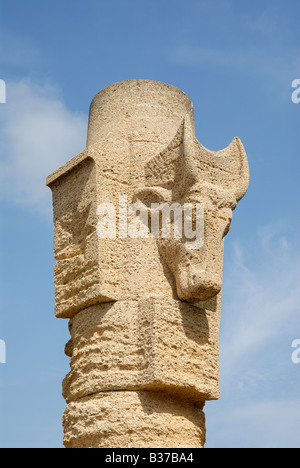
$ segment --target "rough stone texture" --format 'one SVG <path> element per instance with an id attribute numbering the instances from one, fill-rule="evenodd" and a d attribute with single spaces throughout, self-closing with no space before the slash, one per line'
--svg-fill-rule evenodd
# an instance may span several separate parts
<path id="1" fill-rule="evenodd" d="M 176 399 L 162 393 L 146 391 L 128 392 L 117 392 L 104 392 L 83 398 L 75 402 L 70 403 L 65 411 L 63 419 L 65 431 L 64 444 L 67 448 L 149 448 L 194 448 L 203 447 L 205 440 L 205 418 L 201 406 L 182 400 Z"/>
<path id="2" fill-rule="evenodd" d="M 219 317 L 216 311 L 216 306 L 213 302 L 210 309 L 199 309 L 190 304 L 167 298 L 151 298 L 138 301 L 121 301 L 93 306 L 78 313 L 70 322 L 71 339 L 67 346 L 67 352 L 70 357 L 71 371 L 64 381 L 64 396 L 68 402 L 102 391 L 117 390 L 134 390 L 145 389 L 163 391 L 193 401 L 201 402 L 219 397 L 218 342 Z"/>
<path id="3" fill-rule="evenodd" d="M 230 227 L 232 212 L 247 190 L 249 179 L 248 161 L 242 144 L 237 137 L 225 150 L 214 152 L 203 147 L 195 138 L 193 108 L 189 98 L 181 91 L 167 84 L 144 80 L 132 80 L 111 85 L 97 94 L 91 105 L 86 149 L 48 177 L 46 182 L 53 192 L 54 222 L 54 255 L 57 261 L 54 268 L 56 306 L 55 311 L 57 317 L 70 319 L 71 339 L 66 347 L 71 369 L 63 384 L 63 392 L 68 405 L 64 416 L 65 446 L 73 447 L 202 447 L 205 439 L 205 425 L 202 410 L 205 401 L 219 398 L 218 334 L 219 330 L 224 238 Z M 127 237 L 121 217 L 125 209 L 118 204 L 125 196 L 129 206 L 137 202 L 140 212 L 126 214 L 128 233 L 131 225 L 145 228 L 157 215 L 163 217 L 163 203 L 182 207 L 187 203 L 204 205 L 204 241 L 200 248 L 189 248 L 196 239 L 164 237 L 161 225 L 155 235 L 138 238 Z M 116 209 L 116 238 L 100 238 L 98 229 L 101 218 L 96 208 L 102 203 L 112 203 Z M 198 219 L 194 210 L 191 218 L 195 228 Z M 158 213 L 153 208 L 153 203 L 159 203 Z M 171 232 L 176 228 L 173 217 Z"/>

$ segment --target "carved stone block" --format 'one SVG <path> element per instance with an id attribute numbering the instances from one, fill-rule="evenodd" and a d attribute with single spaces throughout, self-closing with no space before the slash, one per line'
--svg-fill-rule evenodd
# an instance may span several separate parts
<path id="1" fill-rule="evenodd" d="M 88 308 L 75 315 L 70 324 L 71 339 L 67 347 L 67 353 L 71 358 L 70 362 L 71 370 L 64 382 L 64 396 L 68 402 L 97 392 L 116 390 L 133 390 L 146 389 L 166 392 L 187 400 L 202 402 L 219 397 L 218 340 L 219 321 L 220 319 L 216 302 L 212 299 L 205 309 L 199 309 L 190 304 L 169 298 L 152 297 L 137 301 L 119 301 L 114 303 L 100 304 Z"/>
<path id="2" fill-rule="evenodd" d="M 220 319 L 224 239 L 229 230 L 233 211 L 247 190 L 249 181 L 248 161 L 241 141 L 235 137 L 228 147 L 219 151 L 209 151 L 195 138 L 193 106 L 190 99 L 181 91 L 167 84 L 144 80 L 130 80 L 109 86 L 96 95 L 91 104 L 86 149 L 48 176 L 47 183 L 53 192 L 54 226 L 54 279 L 57 317 L 70 319 L 71 339 L 66 347 L 71 369 L 64 381 L 63 392 L 68 405 L 64 416 L 65 446 L 73 447 L 202 447 L 205 439 L 205 424 L 202 409 L 206 400 L 217 399 L 219 395 L 218 338 Z"/>

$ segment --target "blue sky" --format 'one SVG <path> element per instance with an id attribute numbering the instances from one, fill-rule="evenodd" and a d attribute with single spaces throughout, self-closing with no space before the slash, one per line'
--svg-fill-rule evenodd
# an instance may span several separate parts
<path id="1" fill-rule="evenodd" d="M 218 150 L 227 146 L 234 136 L 239 136 L 244 144 L 249 160 L 251 176 L 249 191 L 235 211 L 231 230 L 225 243 L 220 362 L 221 400 L 206 404 L 207 430 L 207 447 L 300 447 L 300 365 L 292 362 L 292 341 L 300 338 L 299 304 L 300 300 L 299 272 L 300 260 L 299 229 L 299 127 L 300 105 L 292 102 L 292 81 L 300 78 L 300 36 L 299 27 L 300 5 L 298 0 L 273 1 L 197 0 L 132 0 L 38 1 L 2 0 L 0 4 L 0 79 L 6 80 L 7 104 L 0 104 L 1 290 L 0 337 L 6 344 L 6 364 L 0 364 L 0 447 L 62 447 L 61 419 L 65 404 L 61 394 L 61 381 L 69 370 L 68 358 L 64 354 L 64 346 L 69 338 L 66 321 L 54 319 L 54 307 L 51 192 L 44 184 L 48 174 L 85 148 L 89 104 L 94 95 L 109 84 L 126 79 L 151 79 L 169 83 L 183 90 L 194 102 L 197 139 L 207 148 Z"/>

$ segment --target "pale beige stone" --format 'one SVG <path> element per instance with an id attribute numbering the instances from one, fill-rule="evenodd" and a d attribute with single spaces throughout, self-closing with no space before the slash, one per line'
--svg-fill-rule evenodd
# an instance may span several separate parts
<path id="1" fill-rule="evenodd" d="M 205 426 L 202 408 L 205 401 L 219 398 L 218 338 L 220 318 L 224 238 L 229 230 L 233 211 L 246 192 L 249 181 L 249 169 L 245 150 L 237 137 L 226 149 L 215 152 L 204 148 L 195 138 L 193 106 L 189 98 L 181 91 L 167 84 L 144 80 L 130 80 L 109 86 L 96 95 L 90 108 L 87 148 L 48 177 L 46 182 L 53 192 L 54 222 L 54 255 L 57 261 L 54 268 L 56 316 L 70 319 L 71 339 L 66 347 L 72 369 L 64 381 L 64 396 L 68 404 L 64 417 L 65 445 L 69 447 L 203 447 Z M 141 229 L 151 225 L 157 215 L 163 219 L 163 203 L 184 208 L 188 202 L 194 208 L 200 204 L 204 206 L 204 241 L 200 248 L 188 248 L 195 239 L 188 239 L 184 234 L 179 238 L 164 238 L 164 228 L 160 225 L 155 237 L 134 238 L 120 235 L 119 229 L 123 226 L 119 203 L 125 196 L 129 206 L 137 202 L 145 217 L 129 213 L 126 219 L 127 227 L 137 224 Z M 100 215 L 97 207 L 104 203 L 113 204 L 116 216 L 116 238 L 99 238 Z M 198 226 L 195 208 L 192 214 L 193 227 Z M 174 234 L 175 222 L 173 217 L 169 231 Z"/>
<path id="2" fill-rule="evenodd" d="M 122 148 L 124 143 L 130 143 L 133 152 L 131 161 L 134 165 L 139 164 L 138 156 L 142 163 L 153 154 L 157 154 L 169 144 L 177 130 L 183 117 L 188 114 L 193 121 L 194 117 L 193 104 L 188 96 L 180 90 L 166 83 L 147 80 L 129 80 L 113 84 L 105 88 L 96 95 L 91 104 L 90 109 L 88 129 L 87 146 L 93 145 L 107 139 L 119 141 Z M 135 171 L 132 165 L 130 170 Z"/>
<path id="3" fill-rule="evenodd" d="M 112 390 L 132 390 L 145 389 L 163 391 L 191 401 L 199 402 L 219 398 L 218 344 L 219 316 L 217 304 L 214 300 L 207 301 L 207 309 L 199 309 L 190 304 L 172 299 L 154 297 L 138 301 L 121 301 L 93 306 L 78 313 L 71 321 L 70 329 L 72 338 L 68 345 L 68 354 L 71 358 L 70 362 L 71 370 L 64 382 L 64 396 L 68 402 L 98 392 Z"/>
<path id="4" fill-rule="evenodd" d="M 236 209 L 237 202 L 245 195 L 249 182 L 249 169 L 246 153 L 240 140 L 236 137 L 226 149 L 216 152 L 205 149 L 196 139 L 190 117 L 186 115 L 177 133 L 168 147 L 157 156 L 148 162 L 145 167 L 145 187 L 135 193 L 135 199 L 140 200 L 151 216 L 151 203 L 166 203 L 170 206 L 175 203 L 181 206 L 199 203 L 204 204 L 204 243 L 201 249 L 191 250 L 187 248 L 188 239 L 158 238 L 159 251 L 175 278 L 178 297 L 183 300 L 194 302 L 198 299 L 204 301 L 215 296 L 221 291 L 222 277 L 224 237 L 229 231 L 232 218 L 232 210 Z"/>
<path id="5" fill-rule="evenodd" d="M 76 232 L 81 232 L 81 224 L 89 232 L 96 233 L 97 218 L 96 209 L 100 203 L 113 203 L 117 208 L 120 195 L 127 196 L 129 205 L 133 202 L 136 189 L 145 183 L 144 167 L 147 162 L 165 148 L 176 133 L 184 117 L 188 113 L 193 121 L 193 107 L 189 98 L 181 91 L 167 84 L 143 80 L 132 80 L 111 85 L 99 93 L 92 102 L 90 112 L 87 148 L 48 177 L 47 182 L 53 193 L 54 219 L 54 254 L 57 261 L 55 276 L 56 312 L 57 317 L 70 318 L 78 311 L 98 302 L 148 297 L 151 293 L 173 297 L 175 288 L 173 276 L 160 257 L 155 239 L 96 239 L 76 236 Z M 83 282 L 81 272 L 87 269 L 89 273 L 89 278 Z M 59 274 L 63 269 L 64 275 Z"/>
<path id="6" fill-rule="evenodd" d="M 184 448 L 200 448 L 204 446 L 205 440 L 205 419 L 202 406 L 177 399 L 163 393 L 146 391 L 131 392 L 133 391 L 117 392 L 105 392 L 83 398 L 69 404 L 64 414 L 63 420 L 65 432 L 64 441 L 65 448 Z"/>

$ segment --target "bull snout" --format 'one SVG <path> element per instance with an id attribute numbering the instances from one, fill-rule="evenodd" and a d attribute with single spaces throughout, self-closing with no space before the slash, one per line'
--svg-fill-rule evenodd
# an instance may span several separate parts
<path id="1" fill-rule="evenodd" d="M 163 257 L 174 275 L 176 286 L 177 294 L 180 300 L 191 302 L 204 301 L 212 298 L 221 292 L 222 284 L 223 256 L 224 238 L 229 228 L 232 213 L 230 209 L 228 212 L 221 212 L 222 216 L 218 217 L 207 212 L 204 229 L 205 233 L 204 243 L 199 250 L 192 250 L 188 249 L 185 241 L 177 239 L 167 239 L 159 241 L 159 249 Z"/>
<path id="2" fill-rule="evenodd" d="M 222 279 L 221 275 L 194 267 L 179 268 L 175 277 L 176 279 L 177 292 L 179 299 L 190 302 L 199 300 L 204 301 L 216 296 L 221 290 L 222 284 Z"/>

